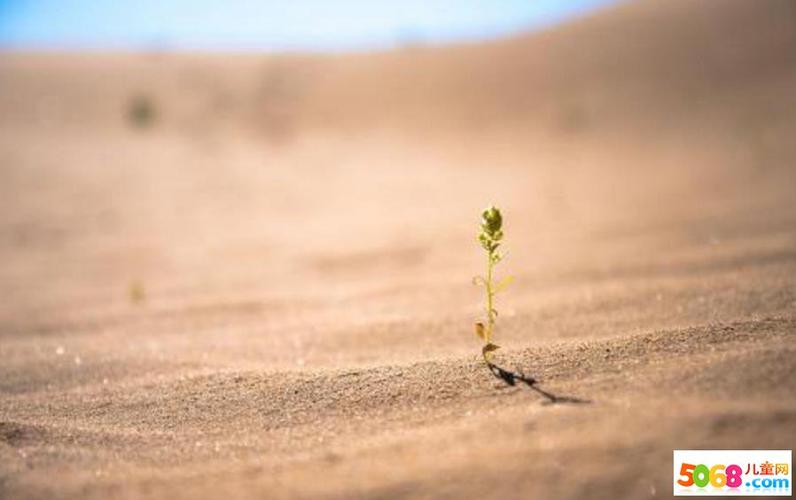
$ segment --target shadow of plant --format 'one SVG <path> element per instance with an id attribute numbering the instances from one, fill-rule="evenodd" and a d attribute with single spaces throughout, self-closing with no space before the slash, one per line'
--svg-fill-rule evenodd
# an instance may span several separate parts
<path id="1" fill-rule="evenodd" d="M 538 386 L 538 381 L 532 377 L 527 376 L 521 372 L 514 372 L 503 368 L 487 360 L 487 365 L 491 373 L 497 378 L 501 380 L 510 386 L 516 386 L 518 382 L 525 384 L 531 389 L 541 395 L 546 399 L 545 404 L 590 404 L 592 401 L 571 396 L 557 395 Z"/>

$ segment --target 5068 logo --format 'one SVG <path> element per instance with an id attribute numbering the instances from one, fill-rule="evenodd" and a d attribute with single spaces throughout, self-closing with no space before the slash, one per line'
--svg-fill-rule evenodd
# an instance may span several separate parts
<path id="1" fill-rule="evenodd" d="M 782 496 L 791 496 L 791 478 L 792 450 L 674 450 L 673 459 L 673 492 L 675 496 L 688 495 L 729 495 Z"/>

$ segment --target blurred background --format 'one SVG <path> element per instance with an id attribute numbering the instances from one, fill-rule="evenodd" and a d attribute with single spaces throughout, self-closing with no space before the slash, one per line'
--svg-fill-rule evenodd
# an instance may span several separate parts
<path id="1" fill-rule="evenodd" d="M 563 308 L 593 294 L 591 277 L 631 276 L 664 268 L 675 274 L 736 261 L 780 259 L 793 253 L 796 80 L 796 11 L 791 0 L 501 2 L 303 2 L 248 2 L 1 2 L 0 16 L 0 248 L 1 320 L 6 332 L 61 331 L 65 325 L 115 325 L 146 317 L 147 333 L 208 321 L 192 338 L 198 355 L 218 348 L 220 362 L 293 363 L 296 358 L 327 358 L 304 345 L 271 349 L 284 340 L 271 332 L 289 326 L 306 333 L 307 342 L 369 342 L 377 348 L 356 355 L 371 362 L 403 352 L 408 356 L 471 349 L 457 329 L 478 311 L 478 294 L 467 285 L 482 263 L 473 238 L 481 208 L 493 202 L 506 211 L 509 258 L 504 265 L 519 276 L 518 294 L 508 307 L 527 316 L 506 327 L 518 342 L 531 341 L 519 326 L 528 318 L 543 319 L 545 300 Z M 648 319 L 647 327 L 683 324 L 723 312 L 679 305 Z M 394 334 L 442 319 L 461 318 L 421 354 L 413 338 Z M 542 338 L 600 333 L 600 322 L 553 317 Z M 218 324 L 242 336 L 239 343 L 219 340 Z M 771 307 L 790 305 L 788 296 Z M 606 333 L 617 326 L 605 318 Z"/>
<path id="2" fill-rule="evenodd" d="M 0 498 L 216 497 L 235 492 L 251 495 L 353 497 L 445 496 L 579 498 L 637 498 L 669 493 L 672 448 L 783 448 L 794 422 L 792 337 L 796 304 L 796 6 L 794 0 L 272 1 L 0 1 Z M 481 210 L 493 202 L 503 210 L 506 255 L 497 272 L 517 279 L 498 303 L 498 354 L 543 380 L 546 388 L 593 401 L 593 405 L 541 405 L 534 392 L 499 389 L 479 362 L 480 344 L 471 329 L 482 313 L 482 291 L 470 283 L 485 265 L 476 237 Z"/>

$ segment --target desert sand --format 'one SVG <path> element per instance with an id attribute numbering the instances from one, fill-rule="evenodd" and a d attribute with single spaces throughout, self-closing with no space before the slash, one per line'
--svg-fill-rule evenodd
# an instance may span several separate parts
<path id="1" fill-rule="evenodd" d="M 790 0 L 645 0 L 616 5 L 548 29 L 487 42 L 435 47 L 416 44 L 388 51 L 341 54 L 1 53 L 0 59 L 0 498 L 642 498 L 671 496 L 672 449 L 793 449 L 796 426 L 796 11 Z M 494 202 L 504 210 L 507 255 L 497 272 L 517 279 L 498 299 L 497 361 L 535 377 L 543 390 L 582 401 L 552 404 L 532 389 L 502 385 L 483 365 L 472 323 L 481 317 L 482 291 L 470 283 L 485 263 L 476 239 L 480 210 Z"/>

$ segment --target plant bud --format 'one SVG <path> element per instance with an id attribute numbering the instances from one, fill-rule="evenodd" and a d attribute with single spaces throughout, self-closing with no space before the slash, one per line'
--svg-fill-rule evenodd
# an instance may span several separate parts
<path id="1" fill-rule="evenodd" d="M 482 229 L 491 236 L 493 236 L 502 228 L 502 216 L 499 209 L 493 206 L 492 206 L 483 211 L 482 216 Z"/>

